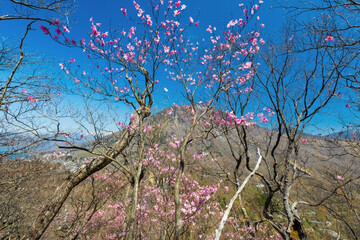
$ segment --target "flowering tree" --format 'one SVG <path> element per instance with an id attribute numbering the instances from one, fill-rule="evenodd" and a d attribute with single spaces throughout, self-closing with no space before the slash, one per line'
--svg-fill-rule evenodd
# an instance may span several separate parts
<path id="1" fill-rule="evenodd" d="M 66 0 L 42 2 L 44 1 L 18 1 L 12 0 L 5 3 L 4 9 L 8 10 L 7 14 L 0 15 L 0 23 L 5 24 L 10 21 L 23 23 L 22 29 L 19 29 L 19 37 L 14 41 L 7 40 L 4 35 L 0 44 L 0 68 L 4 75 L 0 82 L 0 116 L 2 124 L 0 129 L 1 139 L 0 144 L 1 148 L 0 157 L 6 157 L 24 153 L 30 148 L 35 146 L 39 143 L 41 139 L 34 139 L 29 134 L 34 128 L 35 123 L 28 117 L 30 112 L 36 114 L 37 109 L 41 107 L 40 101 L 42 102 L 50 99 L 51 85 L 46 81 L 53 78 L 49 72 L 44 71 L 43 65 L 49 62 L 46 58 L 42 58 L 28 52 L 25 46 L 31 30 L 39 23 L 46 23 L 53 24 L 54 19 L 62 19 L 62 22 L 66 21 L 71 12 L 73 5 L 71 1 Z M 17 141 L 18 137 L 23 140 Z M 59 23 L 61 20 L 55 20 Z"/>

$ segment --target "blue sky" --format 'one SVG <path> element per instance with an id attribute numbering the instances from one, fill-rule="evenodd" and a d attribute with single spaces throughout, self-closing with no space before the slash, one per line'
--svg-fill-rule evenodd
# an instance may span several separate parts
<path id="1" fill-rule="evenodd" d="M 100 5 L 98 0 L 78 0 L 77 7 L 74 12 L 70 17 L 70 26 L 71 36 L 75 39 L 85 36 L 90 32 L 90 24 L 89 20 L 92 16 L 96 22 L 102 23 L 102 29 L 107 29 L 111 23 L 111 27 L 124 26 L 124 18 L 121 12 L 120 8 L 127 8 L 130 15 L 135 12 L 133 5 L 132 0 L 103 0 Z M 220 30 L 234 17 L 242 17 L 239 5 L 240 1 L 234 0 L 199 0 L 195 1 L 181 1 L 188 6 L 185 16 L 192 16 L 200 21 L 199 27 L 194 34 L 200 36 L 199 32 L 205 33 L 205 29 L 210 25 L 215 26 Z M 33 27 L 37 30 L 32 32 L 30 37 L 27 41 L 28 50 L 40 52 L 58 59 L 67 59 L 74 54 L 74 52 L 59 45 L 44 36 L 43 32 L 38 28 L 39 24 L 35 23 Z M 285 19 L 283 10 L 272 8 L 274 1 L 265 1 L 259 14 L 260 18 L 260 22 L 266 24 L 266 28 L 270 29 L 275 33 L 279 31 Z M 18 39 L 20 34 L 24 31 L 26 26 L 22 20 L 17 21 L 6 21 L 0 22 L 0 35 L 12 39 Z M 147 9 L 148 4 L 148 0 L 139 0 L 138 2 L 142 8 Z M 4 7 L 0 12 L 5 13 L 10 7 L 10 3 Z"/>
<path id="2" fill-rule="evenodd" d="M 101 29 L 107 29 L 110 25 L 114 28 L 121 25 L 128 29 L 131 26 L 125 21 L 120 9 L 121 7 L 128 9 L 129 16 L 135 12 L 133 5 L 132 0 L 78 0 L 77 7 L 70 19 L 70 36 L 75 39 L 79 39 L 90 32 L 90 24 L 89 20 L 92 16 L 96 22 L 102 23 Z M 185 16 L 191 16 L 200 21 L 199 28 L 192 32 L 194 38 L 201 38 L 206 35 L 205 30 L 209 25 L 222 29 L 233 17 L 242 17 L 241 10 L 239 6 L 240 1 L 232 0 L 196 0 L 191 1 L 181 1 L 188 6 Z M 83 64 L 87 63 L 86 55 L 79 50 L 81 49 L 67 48 L 58 44 L 43 34 L 39 27 L 39 23 L 35 23 L 34 27 L 35 31 L 32 31 L 30 36 L 25 42 L 27 50 L 49 56 L 55 62 L 48 68 L 58 68 L 58 63 L 68 61 L 71 57 L 75 58 L 77 64 Z M 277 38 L 286 19 L 284 10 L 273 8 L 275 1 L 269 1 L 265 0 L 258 14 L 260 18 L 259 22 L 265 24 L 266 33 L 266 37 Z M 19 40 L 20 35 L 25 29 L 24 21 L 4 21 L 0 22 L 0 36 L 8 38 L 15 41 Z M 337 113 L 345 110 L 343 102 L 334 102 L 327 113 L 333 117 L 325 116 L 315 119 L 314 123 L 323 128 L 335 127 L 340 128 L 340 125 L 336 123 Z M 163 106 L 168 105 L 172 104 L 173 96 L 177 94 L 176 87 L 167 81 L 165 85 L 160 84 L 160 88 L 166 87 L 170 90 L 168 93 L 160 92 L 160 97 L 165 97 L 165 102 Z M 148 1 L 142 0 L 137 0 L 143 9 L 147 9 Z M 11 10 L 6 3 L 1 13 Z M 76 97 L 70 97 L 70 102 L 79 101 Z M 320 131 L 313 128 L 314 133 Z M 65 122 L 65 126 L 70 124 Z M 66 78 L 64 75 L 60 78 Z M 341 115 L 345 116 L 346 112 Z M 162 106 L 158 105 L 161 109 Z"/>

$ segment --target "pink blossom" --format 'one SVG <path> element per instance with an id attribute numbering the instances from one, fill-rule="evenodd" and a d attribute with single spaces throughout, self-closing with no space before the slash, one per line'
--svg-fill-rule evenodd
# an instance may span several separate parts
<path id="1" fill-rule="evenodd" d="M 130 120 L 132 120 L 132 121 L 137 119 L 135 115 L 133 114 L 130 115 Z"/>
<path id="2" fill-rule="evenodd" d="M 48 28 L 43 26 L 44 25 L 40 25 L 41 30 L 43 31 L 45 35 L 48 35 L 49 33 L 49 29 Z"/>
<path id="3" fill-rule="evenodd" d="M 246 62 L 248 63 L 244 64 L 243 68 L 246 69 L 247 69 L 251 68 L 252 64 L 252 62 Z"/>
<path id="4" fill-rule="evenodd" d="M 163 91 L 168 92 L 168 89 L 166 88 L 163 89 L 165 90 Z"/>
<path id="5" fill-rule="evenodd" d="M 138 4 L 134 1 L 133 0 L 133 4 L 137 10 L 140 8 L 140 5 Z"/>
<path id="6" fill-rule="evenodd" d="M 127 10 L 125 8 L 121 8 L 121 10 L 126 17 L 127 14 Z"/>
<path id="7" fill-rule="evenodd" d="M 28 90 L 24 89 L 23 88 L 22 93 L 27 93 L 27 91 Z"/>
<path id="8" fill-rule="evenodd" d="M 62 34 L 61 33 L 61 30 L 58 28 L 55 29 L 55 30 L 58 35 Z"/>
<path id="9" fill-rule="evenodd" d="M 147 16 L 147 24 L 151 27 L 153 23 L 150 16 L 149 15 L 145 15 Z"/>
<path id="10" fill-rule="evenodd" d="M 69 29 L 65 26 L 63 26 L 64 32 L 70 33 Z"/>
<path id="11" fill-rule="evenodd" d="M 325 41 L 333 41 L 334 37 L 332 36 L 327 36 L 325 39 Z"/>
<path id="12" fill-rule="evenodd" d="M 160 40 L 160 37 L 158 35 L 157 38 L 154 39 L 155 43 L 158 44 Z"/>
<path id="13" fill-rule="evenodd" d="M 59 19 L 55 20 L 52 22 L 56 25 L 59 25 Z"/>
<path id="14" fill-rule="evenodd" d="M 189 19 L 190 23 L 194 23 L 194 21 L 192 17 L 189 17 Z"/>
<path id="15" fill-rule="evenodd" d="M 91 27 L 92 31 L 91 29 L 93 35 L 94 35 L 96 38 L 99 34 L 95 25 L 92 25 L 92 29 Z"/>
<path id="16" fill-rule="evenodd" d="M 344 178 L 343 177 L 338 175 L 336 178 L 341 181 L 344 181 Z"/>
<path id="17" fill-rule="evenodd" d="M 37 99 L 32 96 L 28 96 L 28 100 L 31 102 L 35 102 L 33 103 L 37 102 Z"/>
<path id="18" fill-rule="evenodd" d="M 69 62 L 70 63 L 71 63 L 75 62 L 75 59 L 73 58 L 71 58 Z"/>
<path id="19" fill-rule="evenodd" d="M 103 38 L 102 38 L 100 42 L 100 44 L 103 48 L 105 46 L 105 42 Z"/>
<path id="20" fill-rule="evenodd" d="M 350 105 L 348 104 L 345 105 L 347 106 L 345 107 L 350 108 Z"/>

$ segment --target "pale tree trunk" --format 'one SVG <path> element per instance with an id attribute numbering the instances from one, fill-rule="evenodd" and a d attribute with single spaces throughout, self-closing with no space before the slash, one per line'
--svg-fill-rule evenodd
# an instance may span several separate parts
<path id="1" fill-rule="evenodd" d="M 285 156 L 285 161 L 286 171 L 284 179 L 283 198 L 283 204 L 284 208 L 288 221 L 288 226 L 286 230 L 287 237 L 285 238 L 290 240 L 294 239 L 298 239 L 305 240 L 307 237 L 300 220 L 301 220 L 295 209 L 292 206 L 290 198 L 290 192 L 292 185 L 293 180 L 295 176 L 290 180 L 291 173 L 290 168 L 291 165 L 290 160 L 290 156 L 292 151 L 294 147 L 294 142 L 290 141 L 288 145 L 287 150 Z M 293 174 L 296 174 L 296 162 L 294 162 L 293 169 Z"/>
<path id="2" fill-rule="evenodd" d="M 128 131 L 125 129 L 120 138 L 111 149 L 107 152 L 105 156 L 101 156 L 93 160 L 88 164 L 84 167 L 70 176 L 70 180 L 62 184 L 55 193 L 52 199 L 40 212 L 31 227 L 25 235 L 24 239 L 40 239 L 51 223 L 74 188 L 90 176 L 96 172 L 104 168 L 108 165 L 127 147 L 137 131 L 136 128 L 130 127 Z M 150 116 L 150 109 L 145 107 L 140 107 L 135 113 L 136 119 L 130 122 L 130 126 L 134 126 L 138 125 L 140 121 L 149 116 Z"/>
<path id="3" fill-rule="evenodd" d="M 184 172 L 185 162 L 185 153 L 187 145 L 194 131 L 199 118 L 195 116 L 189 131 L 184 140 L 181 146 L 180 152 L 179 167 L 176 180 L 175 182 L 174 191 L 175 216 L 175 230 L 174 239 L 176 240 L 180 239 L 183 229 L 183 222 L 181 217 L 181 213 L 180 192 L 180 186 L 182 177 Z M 201 117 L 205 114 L 205 110 L 200 116 Z"/>
<path id="4" fill-rule="evenodd" d="M 141 118 L 139 122 L 140 136 L 140 143 L 139 154 L 138 163 L 136 167 L 135 166 L 136 172 L 133 176 L 133 189 L 132 196 L 129 208 L 129 210 L 126 217 L 125 226 L 126 235 L 125 238 L 131 240 L 134 238 L 135 218 L 137 210 L 138 198 L 138 196 L 139 188 L 141 180 L 141 176 L 143 169 L 143 164 L 142 162 L 144 157 L 145 145 L 145 140 L 144 133 L 145 132 L 141 131 L 143 124 L 142 126 L 142 121 Z"/>
<path id="5" fill-rule="evenodd" d="M 174 193 L 175 213 L 175 234 L 174 238 L 175 240 L 179 240 L 182 230 L 183 226 L 183 222 L 181 217 L 181 213 L 180 194 L 180 182 L 181 184 L 182 175 L 184 171 L 184 162 L 181 158 L 180 160 L 180 165 L 176 180 L 174 189 Z"/>
<path id="6" fill-rule="evenodd" d="M 262 158 L 262 156 L 260 152 L 260 150 L 258 147 L 258 153 L 259 157 L 256 165 L 252 171 L 245 179 L 232 198 L 229 203 L 226 207 L 226 209 L 222 218 L 219 226 L 218 229 L 215 230 L 215 240 L 219 240 L 221 236 L 221 234 L 227 220 L 233 205 L 237 198 L 253 175 L 255 174 L 260 165 Z"/>
<path id="7" fill-rule="evenodd" d="M 125 225 L 125 231 L 127 231 L 126 236 L 125 238 L 130 240 L 133 239 L 135 223 L 135 218 L 137 210 L 138 197 L 139 187 L 141 179 L 142 166 L 142 162 L 140 162 L 135 176 L 134 179 L 134 183 L 131 201 L 129 211 L 126 218 Z"/>

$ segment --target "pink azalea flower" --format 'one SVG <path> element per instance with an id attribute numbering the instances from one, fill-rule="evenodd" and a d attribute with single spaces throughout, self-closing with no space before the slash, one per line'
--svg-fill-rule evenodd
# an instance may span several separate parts
<path id="1" fill-rule="evenodd" d="M 171 107 L 168 112 L 168 115 L 171 115 L 173 111 L 173 109 Z"/>
<path id="2" fill-rule="evenodd" d="M 63 26 L 64 31 L 68 33 L 70 33 L 69 29 L 65 26 Z"/>
<path id="3" fill-rule="evenodd" d="M 95 25 L 92 25 L 92 26 L 91 30 L 93 35 L 94 35 L 96 38 L 99 34 Z"/>
<path id="4" fill-rule="evenodd" d="M 41 30 L 43 31 L 45 35 L 48 35 L 49 33 L 49 29 L 48 28 L 43 26 L 44 25 L 40 25 Z"/>
<path id="5" fill-rule="evenodd" d="M 344 178 L 341 176 L 337 176 L 336 178 L 341 181 L 344 181 Z"/>
<path id="6" fill-rule="evenodd" d="M 136 116 L 135 116 L 132 114 L 131 113 L 130 120 L 136 120 L 137 119 Z"/>
<path id="7" fill-rule="evenodd" d="M 37 99 L 32 96 L 28 96 L 28 100 L 31 102 L 37 102 Z"/>
<path id="8" fill-rule="evenodd" d="M 61 33 L 61 30 L 58 28 L 55 29 L 55 30 L 58 35 L 62 34 Z"/>
<path id="9" fill-rule="evenodd" d="M 334 37 L 332 36 L 327 36 L 325 39 L 325 41 L 333 41 Z"/>
<path id="10" fill-rule="evenodd" d="M 138 10 L 140 8 L 139 4 L 137 4 L 134 0 L 133 3 L 134 7 Z"/>
<path id="11" fill-rule="evenodd" d="M 251 68 L 252 64 L 252 62 L 246 62 L 248 63 L 244 64 L 243 68 L 244 66 L 244 69 L 248 69 Z"/>

